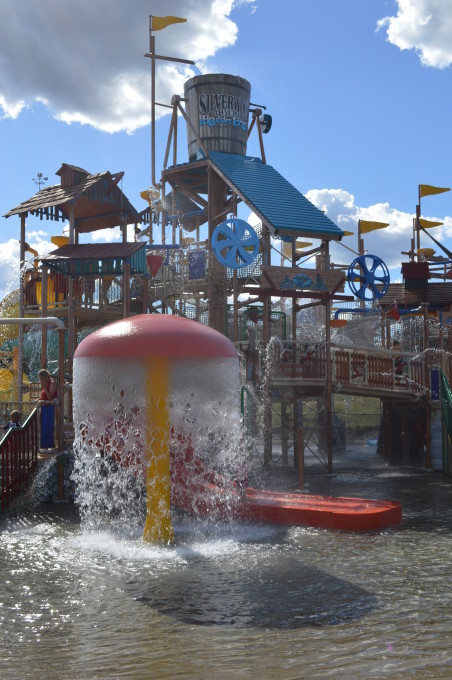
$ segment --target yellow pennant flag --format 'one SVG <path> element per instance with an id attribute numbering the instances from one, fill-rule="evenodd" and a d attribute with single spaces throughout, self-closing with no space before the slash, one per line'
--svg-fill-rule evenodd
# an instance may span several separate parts
<path id="1" fill-rule="evenodd" d="M 151 206 L 151 202 L 158 199 L 160 195 L 158 190 L 157 190 L 150 188 L 151 189 L 144 190 L 140 192 L 140 197 L 147 201 Z"/>
<path id="2" fill-rule="evenodd" d="M 350 236 L 354 235 L 354 232 L 348 231 L 343 231 L 343 235 L 346 236 Z"/>
<path id="3" fill-rule="evenodd" d="M 374 230 L 385 228 L 389 226 L 389 224 L 375 221 L 371 221 L 359 220 L 358 224 L 360 233 L 363 234 L 368 233 Z"/>
<path id="4" fill-rule="evenodd" d="M 162 30 L 169 25 L 176 23 L 182 23 L 187 21 L 187 19 L 173 16 L 160 17 L 152 16 L 151 19 L 151 30 L 154 31 Z"/>
<path id="5" fill-rule="evenodd" d="M 420 217 L 419 222 L 419 223 L 422 228 L 432 228 L 434 227 L 443 225 L 443 222 L 431 221 L 421 218 Z"/>
<path id="6" fill-rule="evenodd" d="M 420 198 L 425 196 L 443 193 L 451 190 L 449 189 L 451 188 L 442 188 L 424 184 L 420 184 L 419 187 L 419 196 Z"/>
<path id="7" fill-rule="evenodd" d="M 296 248 L 297 250 L 300 249 L 313 245 L 312 242 L 306 242 L 296 240 Z"/>

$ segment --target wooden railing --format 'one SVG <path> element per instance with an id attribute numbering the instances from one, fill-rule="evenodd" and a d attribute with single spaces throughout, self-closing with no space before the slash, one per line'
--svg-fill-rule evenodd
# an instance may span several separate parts
<path id="1" fill-rule="evenodd" d="M 24 490 L 29 483 L 37 465 L 38 439 L 38 410 L 34 409 L 21 428 L 10 428 L 0 442 L 1 503 L 1 512 L 5 511 L 16 496 Z"/>
<path id="2" fill-rule="evenodd" d="M 450 361 L 443 356 L 448 353 L 429 350 L 416 355 L 409 353 L 373 349 L 369 350 L 332 345 L 331 350 L 331 368 L 332 384 L 358 390 L 364 388 L 377 392 L 384 391 L 401 392 L 421 395 L 431 389 L 431 372 L 446 363 L 452 369 L 452 358 Z M 278 342 L 271 349 L 271 380 L 302 380 L 308 382 L 324 382 L 326 378 L 326 343 L 311 347 L 298 343 Z M 261 377 L 265 374 L 264 362 L 262 353 L 260 364 Z"/>
<path id="3" fill-rule="evenodd" d="M 121 281 L 113 276 L 96 278 L 97 277 L 79 277 L 73 281 L 73 296 L 71 300 L 76 309 L 83 309 L 106 310 L 119 308 L 122 304 L 123 294 Z M 50 272 L 47 283 L 47 310 L 53 313 L 56 308 L 68 308 L 68 284 L 66 275 Z M 24 297 L 24 309 L 29 312 L 41 310 L 42 304 L 42 272 L 37 269 L 31 269 L 25 272 Z"/>

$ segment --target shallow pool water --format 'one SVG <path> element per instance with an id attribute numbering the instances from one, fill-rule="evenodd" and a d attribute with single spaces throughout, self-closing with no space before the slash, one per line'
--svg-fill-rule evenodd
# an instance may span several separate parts
<path id="1" fill-rule="evenodd" d="M 121 527 L 108 531 L 88 531 L 81 525 L 74 507 L 66 504 L 37 508 L 0 522 L 0 675 L 1 679 L 144 678 L 452 678 L 452 481 L 441 474 L 387 467 L 366 472 L 342 472 L 327 479 L 324 475 L 311 477 L 311 485 L 328 493 L 402 500 L 404 518 L 401 526 L 374 534 L 352 534 L 310 529 L 231 523 L 217 524 L 174 516 L 175 546 L 159 548 L 142 543 L 139 530 Z"/>

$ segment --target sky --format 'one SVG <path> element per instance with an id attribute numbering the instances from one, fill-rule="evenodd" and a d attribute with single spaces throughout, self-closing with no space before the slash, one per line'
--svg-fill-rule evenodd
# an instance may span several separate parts
<path id="1" fill-rule="evenodd" d="M 20 218 L 2 216 L 37 192 L 40 172 L 47 186 L 60 183 L 56 173 L 63 162 L 83 167 L 91 173 L 124 171 L 121 188 L 138 211 L 146 207 L 139 193 L 151 185 L 150 60 L 143 56 L 149 49 L 148 15 L 174 15 L 188 20 L 155 33 L 157 53 L 193 60 L 195 67 L 157 61 L 156 100 L 168 104 L 175 93 L 183 96 L 183 83 L 195 74 L 227 73 L 244 77 L 251 83 L 251 102 L 265 106 L 274 123 L 264 139 L 266 160 L 342 229 L 355 232 L 332 250 L 334 263 L 348 265 L 356 256 L 358 219 L 387 222 L 391 226 L 365 236 L 365 249 L 385 261 L 393 281 L 401 281 L 400 263 L 408 258 L 400 253 L 409 250 L 419 183 L 452 188 L 452 0 L 175 0 L 0 0 L 0 298 L 18 285 Z M 422 198 L 422 217 L 445 223 L 429 233 L 452 250 L 452 192 Z M 49 237 L 62 233 L 61 223 L 28 217 L 26 227 L 26 241 L 42 256 L 54 249 Z M 157 178 L 163 162 L 169 126 L 169 109 L 157 108 L 156 136 Z M 104 230 L 85 236 L 85 240 L 119 240 L 118 230 Z M 251 134 L 247 154 L 260 156 L 257 135 Z M 189 160 L 181 135 L 177 162 Z M 423 233 L 420 245 L 442 251 Z"/>

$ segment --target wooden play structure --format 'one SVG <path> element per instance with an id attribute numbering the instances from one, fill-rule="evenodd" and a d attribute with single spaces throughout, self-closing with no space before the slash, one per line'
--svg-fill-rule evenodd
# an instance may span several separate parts
<path id="1" fill-rule="evenodd" d="M 356 260 L 341 266 L 331 261 L 330 245 L 347 235 L 267 162 L 263 139 L 273 124 L 264 106 L 251 103 L 251 85 L 243 78 L 226 74 L 197 75 L 185 83 L 184 92 L 172 96 L 169 130 L 160 176 L 156 177 L 155 140 L 155 60 L 193 62 L 157 55 L 151 30 L 150 51 L 152 86 L 152 186 L 140 194 L 147 206 L 138 211 L 124 194 L 120 185 L 123 172 L 94 173 L 64 162 L 57 172 L 60 184 L 44 188 L 5 215 L 20 218 L 20 257 L 22 270 L 18 316 L 30 320 L 56 317 L 65 327 L 64 362 L 58 368 L 63 382 L 59 404 L 61 422 L 71 423 L 70 390 L 74 352 L 80 338 L 110 322 L 140 314 L 175 314 L 199 321 L 230 337 L 241 356 L 244 396 L 242 402 L 250 432 L 261 434 L 264 467 L 272 465 L 275 434 L 274 413 L 278 412 L 282 462 L 287 464 L 289 448 L 298 466 L 303 445 L 303 400 L 318 399 L 326 470 L 332 473 L 335 432 L 334 399 L 335 393 L 379 398 L 383 406 L 381 448 L 388 457 L 394 456 L 394 414 L 419 404 L 425 424 L 421 434 L 426 466 L 430 466 L 431 410 L 442 410 L 435 388 L 450 384 L 450 302 L 452 298 L 451 261 L 420 248 L 422 221 L 419 204 L 407 262 L 402 265 L 404 283 L 392 284 L 382 261 L 366 252 L 363 237 L 369 229 L 389 226 L 359 222 Z M 26 219 L 54 220 L 68 225 L 67 234 L 53 238 L 56 248 L 30 265 L 26 261 Z M 420 332 L 418 345 L 391 351 L 391 339 L 401 330 L 401 314 L 416 316 Z M 346 335 L 370 314 L 379 320 L 371 342 L 362 345 Z M 88 234 L 119 226 L 121 243 L 86 242 Z M 181 116 L 187 126 L 188 160 L 179 163 L 178 127 Z M 48 332 L 44 324 L 41 333 L 41 364 L 46 367 Z M 19 326 L 18 374 L 22 376 L 24 326 Z M 249 135 L 256 133 L 260 156 L 247 156 Z M 255 214 L 257 222 L 253 227 L 241 218 L 243 205 Z M 450 472 L 450 444 L 444 445 L 444 469 Z M 443 414 L 443 442 L 450 439 L 449 419 Z M 399 374 L 396 363 L 401 352 L 404 358 L 404 372 Z M 23 383 L 19 379 L 18 402 L 23 399 Z M 443 279 L 440 284 L 427 282 L 433 276 Z M 404 460 L 410 461 L 410 450 L 405 449 Z M 260 408 L 261 426 L 255 421 Z"/>

